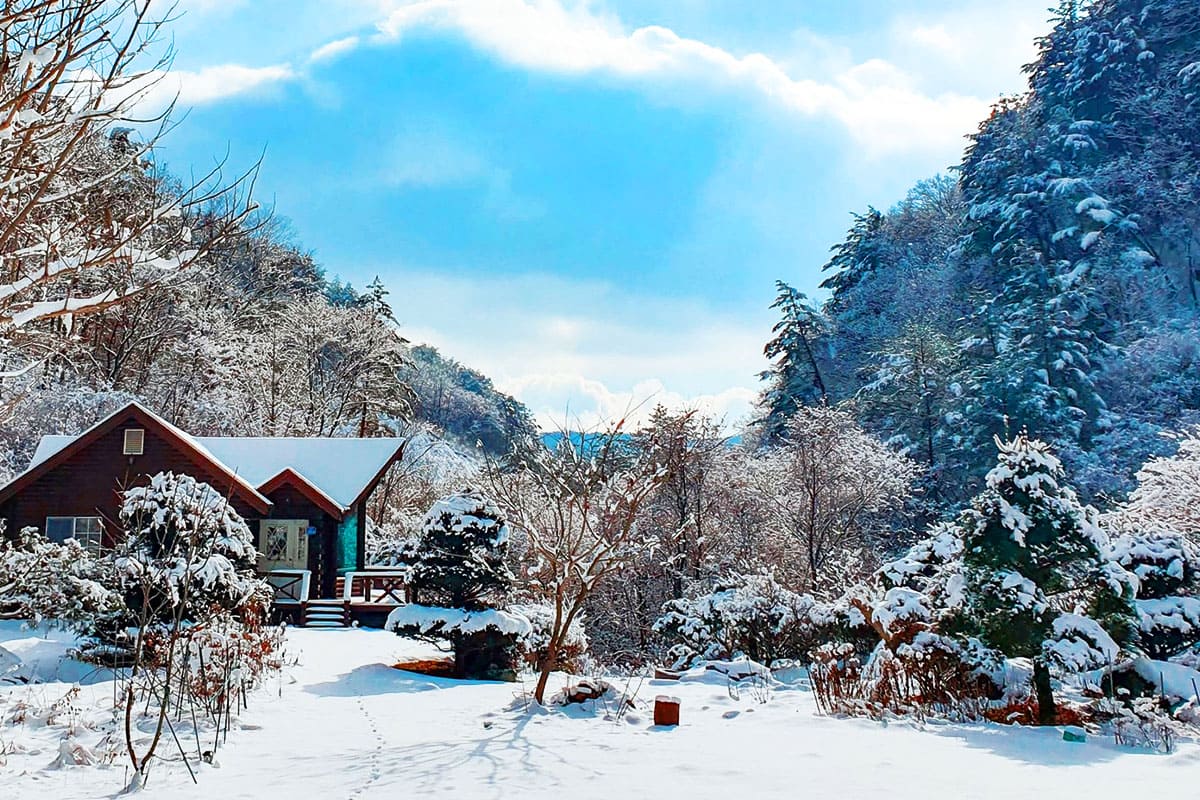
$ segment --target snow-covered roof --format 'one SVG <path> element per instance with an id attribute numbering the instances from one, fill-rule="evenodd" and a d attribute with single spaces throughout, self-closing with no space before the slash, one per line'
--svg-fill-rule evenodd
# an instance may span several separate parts
<path id="1" fill-rule="evenodd" d="M 175 429 L 181 435 L 252 487 L 261 487 L 289 468 L 344 510 L 348 510 L 362 493 L 396 455 L 403 440 L 392 438 L 308 438 L 286 437 L 194 437 Z M 42 437 L 31 462 L 30 469 L 54 455 L 78 437 L 53 435 Z"/>
<path id="2" fill-rule="evenodd" d="M 262 486 L 289 467 L 339 505 L 348 509 L 371 482 L 397 454 L 403 441 L 393 438 L 301 438 L 279 437 L 193 437 L 198 444 L 207 450 L 218 460 L 256 486 Z"/>

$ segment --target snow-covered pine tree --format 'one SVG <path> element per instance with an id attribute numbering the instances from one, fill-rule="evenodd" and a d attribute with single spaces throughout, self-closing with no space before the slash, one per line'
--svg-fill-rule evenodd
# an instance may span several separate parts
<path id="1" fill-rule="evenodd" d="M 425 516 L 419 543 L 419 557 L 413 568 L 412 585 L 419 599 L 436 601 L 441 604 L 468 610 L 480 610 L 500 604 L 511 589 L 513 577 L 505 561 L 509 532 L 504 515 L 494 503 L 477 490 L 466 489 L 438 500 Z"/>
<path id="2" fill-rule="evenodd" d="M 985 489 L 961 519 L 966 602 L 954 628 L 1011 657 L 1029 657 L 1034 663 L 1034 684 L 1041 722 L 1052 723 L 1057 716 L 1050 675 L 1052 665 L 1074 672 L 1107 665 L 1116 657 L 1120 644 L 1131 639 L 1136 623 L 1132 602 L 1136 580 L 1106 558 L 1107 540 L 1091 507 L 1082 505 L 1066 483 L 1062 466 L 1046 444 L 1022 434 L 1010 441 L 998 441 L 999 463 L 988 473 Z"/>
<path id="3" fill-rule="evenodd" d="M 506 561 L 509 531 L 505 517 L 493 502 L 476 489 L 466 489 L 438 500 L 426 515 L 411 579 L 417 602 L 392 611 L 385 627 L 399 634 L 449 642 L 454 652 L 456 677 L 486 679 L 512 679 L 519 657 L 518 642 L 532 631 L 527 618 L 500 610 L 514 582 Z"/>

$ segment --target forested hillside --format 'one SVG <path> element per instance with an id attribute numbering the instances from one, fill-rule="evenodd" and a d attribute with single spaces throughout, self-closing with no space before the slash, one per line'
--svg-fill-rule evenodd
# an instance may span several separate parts
<path id="1" fill-rule="evenodd" d="M 36 320 L 13 331 L 4 347 L 6 413 L 0 423 L 6 475 L 23 470 L 41 433 L 78 432 L 130 399 L 138 399 L 188 431 L 200 435 L 374 436 L 413 432 L 414 426 L 431 428 L 466 447 L 502 454 L 537 435 L 531 415 L 518 401 L 497 391 L 488 379 L 424 346 L 411 346 L 396 323 L 388 290 L 377 280 L 361 291 L 327 274 L 280 220 L 255 212 L 230 225 L 218 226 L 229 214 L 215 203 L 179 210 L 171 221 L 204 256 L 187 268 L 162 272 L 120 302 L 90 314 Z M 178 195 L 178 182 L 145 157 L 128 162 L 103 195 L 109 208 L 135 208 L 149 198 Z M 132 147 L 129 130 L 93 134 L 89 146 L 99 157 L 119 162 L 121 151 Z M 72 285 L 86 280 L 104 288 L 111 275 L 72 276 Z"/>
<path id="2" fill-rule="evenodd" d="M 976 491 L 994 453 L 993 436 L 1024 430 L 1053 444 L 1087 498 L 1119 498 L 1131 490 L 1134 473 L 1149 455 L 1174 451 L 1168 434 L 1200 419 L 1200 305 L 1200 18 L 1193 3 L 1135 0 L 1065 1 L 1055 12 L 1054 29 L 1038 42 L 1039 58 L 1027 67 L 1028 92 L 1000 101 L 974 134 L 953 174 L 921 181 L 892 210 L 857 213 L 844 240 L 833 248 L 819 304 L 780 282 L 777 306 L 782 318 L 766 351 L 774 361 L 762 399 L 761 435 L 776 442 L 798 405 L 843 404 L 869 430 L 895 444 L 927 469 L 924 498 L 934 512 L 951 508 Z"/>

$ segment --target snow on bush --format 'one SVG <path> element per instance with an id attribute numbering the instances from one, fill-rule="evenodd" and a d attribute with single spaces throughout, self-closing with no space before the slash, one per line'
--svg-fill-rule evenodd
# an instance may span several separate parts
<path id="1" fill-rule="evenodd" d="M 832 623 L 832 612 L 828 607 L 816 602 L 812 596 L 795 593 L 778 584 L 770 574 L 733 575 L 709 594 L 669 601 L 664 607 L 664 612 L 653 629 L 673 643 L 669 652 L 676 666 L 689 666 L 701 660 L 727 659 L 744 655 L 763 664 L 786 658 L 802 658 L 809 647 L 816 643 L 817 626 Z"/>
<path id="2" fill-rule="evenodd" d="M 0 534 L 0 609 L 30 620 L 36 625 L 46 620 L 52 620 L 85 633 L 112 626 L 125 605 L 118 589 L 118 581 L 110 563 L 95 556 L 73 538 L 61 543 L 51 542 L 35 528 L 25 528 L 12 538 Z"/>
<path id="3" fill-rule="evenodd" d="M 494 603 L 511 588 L 512 576 L 506 564 L 509 530 L 505 516 L 495 503 L 478 490 L 466 489 L 437 500 L 425 516 L 418 548 L 418 557 L 412 568 L 412 583 L 422 601 L 429 595 L 436 601 L 467 608 L 481 608 Z"/>
<path id="4" fill-rule="evenodd" d="M 189 476 L 167 472 L 153 475 L 147 485 L 126 489 L 120 516 L 128 538 L 114 551 L 113 561 L 134 612 L 143 612 L 152 607 L 156 616 L 183 605 L 186 618 L 203 617 L 211 607 L 233 610 L 261 610 L 269 604 L 271 589 L 256 573 L 256 551 L 251 533 L 244 520 L 214 488 Z"/>
<path id="5" fill-rule="evenodd" d="M 385 623 L 385 630 L 396 632 L 415 631 L 427 636 L 464 636 L 488 631 L 518 637 L 528 637 L 534 630 L 528 619 L 519 614 L 497 609 L 487 609 L 471 611 L 460 608 L 448 608 L 411 604 L 398 607 L 391 611 Z"/>
<path id="6" fill-rule="evenodd" d="M 913 590 L 902 587 L 893 587 L 887 591 L 884 599 L 872 609 L 871 622 L 878 626 L 885 641 L 889 641 L 903 630 L 915 627 L 920 628 L 926 627 L 933 621 L 933 614 L 926 606 L 923 595 Z"/>
<path id="7" fill-rule="evenodd" d="M 1138 613 L 1142 647 L 1153 658 L 1166 658 L 1180 653 L 1200 643 L 1200 598 L 1173 596 L 1161 598 L 1139 599 L 1134 603 Z"/>
<path id="8" fill-rule="evenodd" d="M 1162 597 L 1180 590 L 1193 581 L 1200 570 L 1200 549 L 1179 532 L 1157 528 L 1121 531 L 1113 537 L 1110 548 L 1110 558 L 1137 577 L 1139 585 L 1138 597 Z M 1114 527 L 1129 525 L 1127 521 L 1119 519 L 1112 520 Z"/>
<path id="9" fill-rule="evenodd" d="M 963 548 L 961 532 L 954 524 L 940 523 L 931 528 L 929 537 L 912 546 L 902 557 L 883 565 L 877 573 L 887 586 L 903 586 L 923 592 L 928 592 L 938 583 L 945 584 L 944 567 L 957 565 L 961 558 Z"/>
<path id="10" fill-rule="evenodd" d="M 1073 613 L 1063 613 L 1054 618 L 1051 628 L 1051 637 L 1044 642 L 1043 650 L 1047 659 L 1053 664 L 1070 673 L 1080 673 L 1114 664 L 1119 657 L 1120 648 L 1104 628 L 1091 618 Z"/>

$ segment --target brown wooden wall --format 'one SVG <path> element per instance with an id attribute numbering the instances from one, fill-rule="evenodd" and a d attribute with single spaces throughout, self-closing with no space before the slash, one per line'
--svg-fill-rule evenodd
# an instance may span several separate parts
<path id="1" fill-rule="evenodd" d="M 184 449 L 146 427 L 143 456 L 127 456 L 123 454 L 124 430 L 128 427 L 145 427 L 133 416 L 36 480 L 0 507 L 0 517 L 4 517 L 9 533 L 30 525 L 44 531 L 47 516 L 101 516 L 105 521 L 105 545 L 110 546 L 122 533 L 117 523 L 121 489 L 146 483 L 149 476 L 166 471 L 186 474 L 208 483 L 221 492 L 229 494 L 230 479 Z M 231 498 L 232 506 L 245 518 L 262 516 L 237 498 Z"/>

